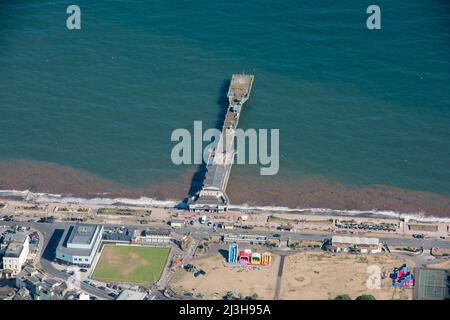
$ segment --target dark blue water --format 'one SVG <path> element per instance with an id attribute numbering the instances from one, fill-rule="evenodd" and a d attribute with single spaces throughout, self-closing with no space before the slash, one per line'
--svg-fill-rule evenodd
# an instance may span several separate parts
<path id="1" fill-rule="evenodd" d="M 276 180 L 316 177 L 351 187 L 382 185 L 449 195 L 450 189 L 450 3 L 446 1 L 401 0 L 377 1 L 382 10 L 382 30 L 371 31 L 366 28 L 366 8 L 372 1 L 78 1 L 3 1 L 0 6 L 0 159 L 9 164 L 19 160 L 37 161 L 79 169 L 103 179 L 138 187 L 154 186 L 194 170 L 196 166 L 175 166 L 170 159 L 171 148 L 170 133 L 177 128 L 192 128 L 193 120 L 202 120 L 205 128 L 215 126 L 221 113 L 227 81 L 232 73 L 247 72 L 255 75 L 253 94 L 241 117 L 241 128 L 280 128 L 280 170 Z M 82 15 L 82 30 L 70 31 L 66 29 L 66 9 L 69 4 L 79 4 Z M 258 174 L 259 166 L 234 166 L 232 175 L 249 181 Z"/>

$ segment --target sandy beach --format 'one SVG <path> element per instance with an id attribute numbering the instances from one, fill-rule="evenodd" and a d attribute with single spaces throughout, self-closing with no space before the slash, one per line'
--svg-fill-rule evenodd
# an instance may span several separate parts
<path id="1" fill-rule="evenodd" d="M 390 285 L 390 279 L 386 279 L 382 281 L 380 289 L 368 289 L 366 283 L 370 275 L 367 268 L 374 265 L 385 271 L 391 271 L 393 267 L 397 267 L 406 262 L 410 268 L 415 265 L 410 261 L 405 261 L 396 257 L 390 256 L 368 255 L 353 255 L 344 253 L 336 255 L 319 252 L 303 252 L 286 258 L 284 274 L 281 289 L 281 299 L 306 299 L 310 300 L 319 299 L 333 299 L 336 295 L 347 294 L 353 299 L 362 294 L 369 294 L 374 296 L 377 300 L 381 300 L 412 299 L 412 290 L 395 288 Z"/>
<path id="2" fill-rule="evenodd" d="M 215 299 L 222 298 L 227 292 L 232 291 L 237 295 L 248 296 L 257 293 L 259 299 L 273 299 L 276 280 L 278 270 L 279 260 L 278 256 L 272 256 L 272 263 L 270 267 L 259 270 L 242 269 L 229 267 L 224 264 L 225 258 L 218 253 L 209 257 L 192 262 L 198 267 L 207 272 L 205 276 L 196 278 L 193 274 L 182 269 L 177 272 L 171 283 L 172 289 L 180 293 L 184 291 L 191 291 L 204 294 L 206 299 Z"/>
<path id="3" fill-rule="evenodd" d="M 232 204 L 239 205 L 243 204 L 253 206 L 279 206 L 293 208 L 325 208 L 337 210 L 377 210 L 416 214 L 421 213 L 437 217 L 450 217 L 450 196 L 427 192 L 421 192 L 383 186 L 377 186 L 361 188 L 352 188 L 320 178 L 284 181 L 259 177 L 253 180 L 243 179 L 232 171 L 227 191 Z M 163 183 L 147 187 L 137 187 L 123 184 L 101 178 L 84 171 L 73 168 L 46 163 L 30 161 L 16 161 L 12 162 L 0 162 L 0 190 L 27 190 L 46 193 L 67 195 L 89 199 L 99 197 L 112 199 L 117 198 L 137 199 L 143 197 L 164 200 L 181 201 L 187 197 L 198 187 L 199 179 L 194 171 L 189 171 L 175 179 L 171 179 Z"/>

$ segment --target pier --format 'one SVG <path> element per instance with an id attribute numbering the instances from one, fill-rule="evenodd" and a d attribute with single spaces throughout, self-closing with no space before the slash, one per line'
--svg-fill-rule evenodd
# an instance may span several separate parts
<path id="1" fill-rule="evenodd" d="M 217 212 L 227 211 L 229 203 L 229 199 L 226 193 L 226 189 L 234 158 L 235 153 L 234 146 L 234 141 L 235 131 L 238 125 L 239 119 L 244 103 L 249 99 L 254 79 L 254 75 L 237 74 L 233 74 L 227 95 L 228 99 L 228 108 L 225 117 L 220 137 L 218 142 L 212 150 L 209 150 L 209 156 L 206 165 L 206 172 L 201 190 L 193 197 L 189 201 L 189 210 Z"/>

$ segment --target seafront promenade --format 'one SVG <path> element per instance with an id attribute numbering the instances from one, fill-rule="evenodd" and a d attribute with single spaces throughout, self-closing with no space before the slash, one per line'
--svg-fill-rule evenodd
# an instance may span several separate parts
<path id="1" fill-rule="evenodd" d="M 190 212 L 172 207 L 131 206 L 122 204 L 110 205 L 95 205 L 59 203 L 38 203 L 22 200 L 0 199 L 0 219 L 35 222 L 41 219 L 50 219 L 54 221 L 74 223 L 78 222 L 98 224 L 134 225 L 149 226 L 166 226 L 174 219 L 180 220 L 188 228 L 192 222 L 197 222 L 201 216 L 205 216 L 208 221 L 212 221 L 216 225 L 226 225 L 233 228 L 234 232 L 262 232 L 266 234 L 273 234 L 281 231 L 292 230 L 286 234 L 291 236 L 295 233 L 308 234 L 331 234 L 411 239 L 412 235 L 420 234 L 430 239 L 437 239 L 448 242 L 450 226 L 450 222 L 422 222 L 413 220 L 405 221 L 401 219 L 377 217 L 357 216 L 341 216 L 306 213 L 259 211 L 229 211 L 225 213 L 208 213 Z"/>

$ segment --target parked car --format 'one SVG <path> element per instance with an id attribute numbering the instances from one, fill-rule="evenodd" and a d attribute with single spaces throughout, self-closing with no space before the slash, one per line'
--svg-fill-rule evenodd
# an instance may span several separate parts
<path id="1" fill-rule="evenodd" d="M 82 267 L 79 271 L 84 273 L 88 271 L 87 269 L 83 268 Z"/>

